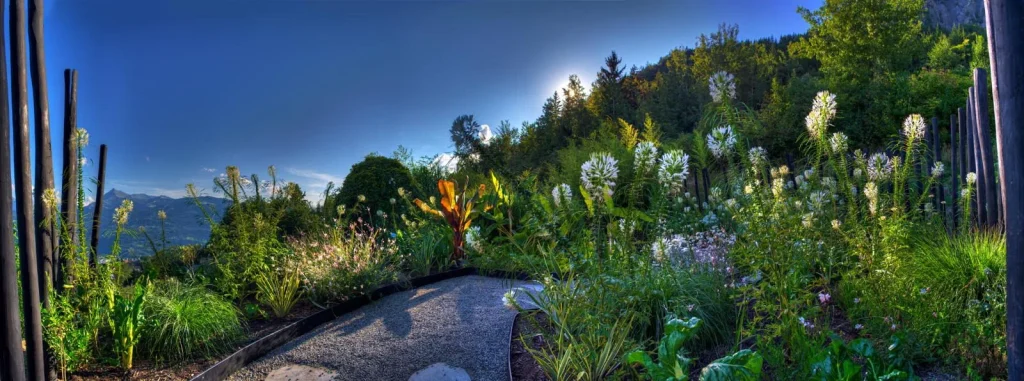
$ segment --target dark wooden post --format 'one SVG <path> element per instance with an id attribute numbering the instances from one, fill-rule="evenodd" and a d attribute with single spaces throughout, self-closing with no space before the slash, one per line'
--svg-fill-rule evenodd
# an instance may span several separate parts
<path id="1" fill-rule="evenodd" d="M 46 377 L 40 316 L 39 279 L 36 246 L 36 228 L 33 205 L 28 118 L 26 51 L 25 43 L 26 17 L 24 0 L 11 0 L 9 18 L 11 53 L 12 96 L 14 135 L 14 164 L 16 169 L 15 180 L 17 206 L 21 277 L 28 377 L 31 380 L 40 380 Z"/>
<path id="2" fill-rule="evenodd" d="M 981 170 L 985 177 L 979 176 L 979 183 L 984 182 L 985 221 L 990 227 L 998 224 L 999 215 L 996 204 L 1000 193 L 996 190 L 994 164 L 991 141 L 988 108 L 987 79 L 984 69 L 977 68 L 973 71 L 975 84 L 974 89 L 975 95 L 974 99 L 976 110 L 975 115 L 976 121 L 976 128 L 978 132 L 979 152 L 981 160 Z"/>
<path id="3" fill-rule="evenodd" d="M 932 148 L 931 146 L 933 162 L 938 163 L 942 163 L 941 137 L 939 130 L 939 122 L 937 117 L 933 117 L 931 125 L 932 131 Z M 933 193 L 936 211 L 940 213 L 940 215 L 945 215 L 942 213 L 945 209 L 944 196 L 944 191 L 942 183 L 942 177 L 937 178 L 933 189 Z"/>
<path id="4" fill-rule="evenodd" d="M 26 381 L 24 357 L 21 341 L 22 337 L 21 323 L 19 313 L 19 301 L 15 252 L 14 247 L 12 204 L 11 141 L 8 101 L 7 70 L 7 63 L 4 38 L 0 38 L 0 299 L 0 351 L 0 380 Z M 0 5 L 0 20 L 3 20 L 4 8 Z"/>
<path id="5" fill-rule="evenodd" d="M 1021 151 L 1024 147 L 1024 59 L 1024 39 L 1020 38 L 1020 23 L 1024 18 L 1024 3 L 1018 0 L 985 0 L 986 17 L 995 114 L 995 122 L 999 160 L 1000 184 L 1003 197 L 1003 209 L 1006 233 L 1007 271 L 1007 360 L 1009 381 L 1024 381 L 1024 222 L 1024 158 Z"/>
<path id="6" fill-rule="evenodd" d="M 61 255 L 55 266 L 54 275 L 54 283 L 57 290 L 62 290 L 65 280 L 65 273 L 78 245 L 79 239 L 77 232 L 78 217 L 76 204 L 78 196 L 78 138 L 76 124 L 76 84 L 77 74 L 68 68 L 64 73 L 64 112 L 62 170 L 61 214 L 63 223 L 61 230 L 66 231 L 70 242 L 65 242 L 60 251 Z"/>
<path id="7" fill-rule="evenodd" d="M 976 112 L 974 98 L 974 87 L 970 87 L 968 95 L 968 124 L 970 140 L 970 172 L 975 173 L 977 181 L 974 183 L 975 191 L 972 201 L 973 215 L 977 226 L 984 226 L 984 205 L 983 201 L 984 193 L 984 181 L 982 180 L 981 165 L 978 144 L 979 139 L 976 127 L 976 120 L 975 116 Z"/>
<path id="8" fill-rule="evenodd" d="M 90 265 L 95 267 L 97 263 L 101 213 L 102 211 L 102 203 L 104 188 L 107 148 L 105 144 L 100 144 L 100 150 L 99 171 L 97 181 L 96 199 L 94 204 L 91 239 Z"/>
<path id="9" fill-rule="evenodd" d="M 39 293 L 44 308 L 49 308 L 48 291 L 52 284 L 52 274 L 54 253 L 57 247 L 56 219 L 51 219 L 49 224 L 43 223 L 55 213 L 42 201 L 45 191 L 54 189 L 54 174 L 49 119 L 48 96 L 45 68 L 45 58 L 43 38 L 43 0 L 31 0 L 28 5 L 30 27 L 29 32 L 29 59 L 33 97 L 36 147 L 35 156 L 35 218 L 37 222 L 37 239 L 36 243 L 38 259 Z"/>
<path id="10" fill-rule="evenodd" d="M 960 158 L 960 153 L 959 149 L 960 145 L 959 126 L 959 120 L 956 113 L 950 116 L 950 130 L 951 166 L 950 170 L 951 186 L 950 190 L 952 198 L 950 196 L 951 226 L 955 232 L 958 225 L 959 206 L 959 175 L 962 165 Z"/>
<path id="11" fill-rule="evenodd" d="M 699 177 L 699 170 L 695 169 L 693 177 L 697 208 L 700 211 L 704 211 L 701 203 L 701 197 Z"/>

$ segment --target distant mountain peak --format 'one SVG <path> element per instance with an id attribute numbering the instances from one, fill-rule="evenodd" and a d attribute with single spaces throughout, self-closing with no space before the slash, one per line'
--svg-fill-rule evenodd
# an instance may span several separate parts
<path id="1" fill-rule="evenodd" d="M 119 190 L 115 188 L 112 188 L 112 189 L 105 194 L 104 193 L 104 198 L 112 197 L 121 198 L 129 198 L 132 196 L 124 192 Z"/>

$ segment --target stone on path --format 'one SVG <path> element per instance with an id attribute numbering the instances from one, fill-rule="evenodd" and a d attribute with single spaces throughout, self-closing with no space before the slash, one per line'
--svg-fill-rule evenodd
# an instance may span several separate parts
<path id="1" fill-rule="evenodd" d="M 471 379 L 468 373 L 463 368 L 455 368 L 443 363 L 435 363 L 426 368 L 419 371 L 412 375 L 409 379 L 409 381 L 470 381 Z"/>
<path id="2" fill-rule="evenodd" d="M 329 370 L 300 365 L 291 365 L 276 369 L 268 374 L 265 381 L 318 381 L 330 381 L 336 377 L 337 373 Z"/>

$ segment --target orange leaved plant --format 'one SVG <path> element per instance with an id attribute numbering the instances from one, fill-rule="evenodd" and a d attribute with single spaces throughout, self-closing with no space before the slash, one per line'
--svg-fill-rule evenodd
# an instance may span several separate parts
<path id="1" fill-rule="evenodd" d="M 441 195 L 440 204 L 441 208 L 437 209 L 419 199 L 414 200 L 415 204 L 424 212 L 438 216 L 444 219 L 453 231 L 453 241 L 454 251 L 451 257 L 452 261 L 458 263 L 465 255 L 464 247 L 466 231 L 470 228 L 472 220 L 479 212 L 477 208 L 489 209 L 489 206 L 481 206 L 477 204 L 477 200 L 482 197 L 485 191 L 485 185 L 481 184 L 475 193 L 470 193 L 465 186 L 460 192 L 456 193 L 456 186 L 454 182 L 442 179 L 438 181 L 438 188 Z"/>

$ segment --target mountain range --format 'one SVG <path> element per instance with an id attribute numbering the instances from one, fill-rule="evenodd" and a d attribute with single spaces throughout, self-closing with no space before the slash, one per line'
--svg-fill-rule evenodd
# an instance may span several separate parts
<path id="1" fill-rule="evenodd" d="M 121 205 L 123 200 L 130 199 L 133 203 L 133 210 L 129 215 L 126 227 L 128 232 L 121 237 L 121 258 L 139 258 L 153 254 L 149 242 L 139 229 L 143 228 L 160 248 L 161 222 L 157 213 L 162 210 L 167 216 L 165 223 L 166 237 L 169 245 L 203 244 L 209 239 L 210 227 L 200 210 L 191 198 L 173 198 L 166 196 L 155 196 L 143 194 L 129 194 L 116 189 L 112 189 L 103 195 L 100 222 L 100 237 L 98 250 L 101 255 L 110 254 L 114 239 L 114 211 Z M 229 199 L 205 196 L 199 199 L 204 204 L 214 209 L 219 217 L 231 203 Z M 90 237 L 91 231 L 94 202 L 85 206 L 85 214 Z"/>

